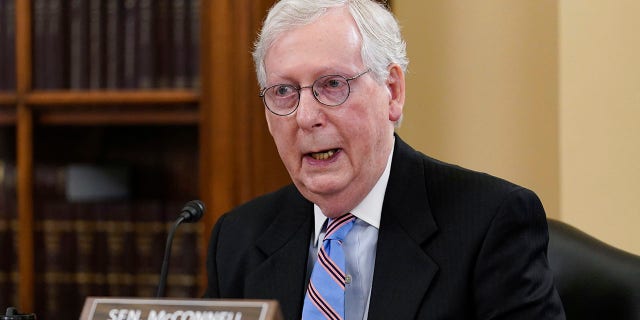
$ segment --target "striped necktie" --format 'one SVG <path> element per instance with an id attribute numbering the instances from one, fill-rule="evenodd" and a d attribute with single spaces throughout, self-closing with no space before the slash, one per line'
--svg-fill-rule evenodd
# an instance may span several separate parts
<path id="1" fill-rule="evenodd" d="M 345 309 L 345 259 L 344 252 L 342 248 L 342 242 L 347 234 L 353 226 L 355 218 L 352 214 L 348 213 L 337 218 L 329 220 L 322 246 L 320 247 L 317 260 L 314 266 L 304 302 L 302 320 L 326 319 L 335 320 L 344 319 Z"/>

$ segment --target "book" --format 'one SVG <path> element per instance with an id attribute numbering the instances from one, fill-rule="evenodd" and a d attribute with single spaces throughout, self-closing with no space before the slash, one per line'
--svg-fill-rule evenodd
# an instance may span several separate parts
<path id="1" fill-rule="evenodd" d="M 4 1 L 0 1 L 0 91 L 13 91 L 16 87 L 15 42 L 16 33 L 15 28 L 16 21 L 15 18 L 15 4 L 14 0 L 8 0 Z"/>
<path id="2" fill-rule="evenodd" d="M 18 259 L 17 254 L 18 250 L 17 245 L 17 212 L 15 204 L 16 202 L 16 170 L 14 164 L 0 158 L 0 250 L 3 254 L 3 259 L 0 259 L 0 301 L 9 305 L 17 305 L 17 289 L 19 284 L 17 274 L 17 263 Z"/>
<path id="3" fill-rule="evenodd" d="M 47 42 L 47 14 L 48 6 L 45 0 L 32 0 L 33 48 L 32 62 L 33 66 L 32 77 L 32 84 L 34 89 L 43 89 L 47 88 L 46 79 L 50 67 L 47 63 L 47 52 L 46 48 Z"/>
<path id="4" fill-rule="evenodd" d="M 138 55 L 137 50 L 139 21 L 138 20 L 138 0 L 124 0 L 123 27 L 123 88 L 133 88 L 137 87 L 137 81 Z"/>
<path id="5" fill-rule="evenodd" d="M 71 0 L 69 12 L 69 46 L 70 60 L 69 67 L 70 71 L 69 78 L 69 85 L 70 89 L 86 89 L 89 85 L 88 75 L 89 65 L 89 15 L 88 1 L 82 0 Z"/>
<path id="6" fill-rule="evenodd" d="M 73 317 L 79 311 L 77 302 L 90 295 L 153 297 L 157 289 L 165 242 L 169 230 L 184 204 L 183 200 L 167 200 L 143 199 L 125 201 L 69 202 L 63 192 L 69 178 L 67 165 L 50 163 L 35 166 L 35 181 L 36 255 L 38 292 L 36 310 L 42 314 L 59 314 L 61 318 Z M 180 227 L 175 238 L 167 293 L 174 297 L 194 297 L 198 295 L 198 280 L 199 264 L 204 260 L 199 256 L 200 250 L 201 225 L 188 224 Z M 166 162 L 174 159 L 181 164 L 177 170 L 191 170 L 190 162 L 177 157 L 168 157 L 169 153 L 160 152 L 164 155 L 153 171 L 156 175 L 164 176 L 159 180 L 171 185 L 178 172 L 167 172 L 171 164 Z"/>
<path id="7" fill-rule="evenodd" d="M 8 72 L 9 68 L 8 64 L 6 62 L 6 56 L 8 52 L 7 48 L 8 44 L 6 34 L 7 25 L 7 20 L 6 5 L 5 1 L 0 1 L 0 92 L 8 90 L 7 77 L 6 73 Z"/>
<path id="8" fill-rule="evenodd" d="M 200 89 L 200 79 L 199 70 L 200 66 L 199 62 L 200 56 L 200 0 L 192 0 L 188 2 L 189 4 L 189 13 L 188 35 L 187 55 L 188 59 L 187 66 L 187 78 L 189 82 L 188 84 L 189 88 Z"/>
<path id="9" fill-rule="evenodd" d="M 75 289 L 73 273 L 75 266 L 76 247 L 75 236 L 73 232 L 73 212 L 68 204 L 61 200 L 53 200 L 45 201 L 34 201 L 35 233 L 34 239 L 35 255 L 35 273 L 36 295 L 35 304 L 36 314 L 54 314 L 61 318 L 71 318 L 69 312 L 77 312 L 76 300 L 70 298 L 75 296 Z"/>
<path id="10" fill-rule="evenodd" d="M 5 66 L 6 64 L 5 73 L 6 71 L 5 80 L 5 89 L 12 91 L 16 89 L 16 51 L 15 53 L 16 45 L 16 15 L 15 0 L 7 0 L 5 10 L 6 25 L 5 30 L 5 40 L 6 45 L 5 50 Z"/>
<path id="11" fill-rule="evenodd" d="M 76 204 L 72 204 L 72 209 L 75 214 L 73 222 L 73 226 L 76 250 L 75 260 L 74 281 L 77 289 L 76 292 L 79 297 L 84 297 L 92 295 L 98 292 L 106 292 L 102 286 L 103 278 L 100 274 L 96 272 L 96 266 L 106 264 L 107 260 L 103 257 L 106 247 L 99 246 L 97 239 L 99 236 L 97 228 L 98 222 L 89 218 L 95 209 L 91 206 L 86 210 L 82 210 L 81 207 L 89 207 L 85 204 L 81 205 Z"/>
<path id="12" fill-rule="evenodd" d="M 139 5 L 138 47 L 136 52 L 138 63 L 138 77 L 137 88 L 148 89 L 154 87 L 155 67 L 154 61 L 156 56 L 153 33 L 155 30 L 153 6 L 152 5 L 152 0 L 140 0 Z"/>
<path id="13" fill-rule="evenodd" d="M 104 271 L 106 276 L 108 295 L 113 296 L 134 296 L 136 287 L 135 282 L 136 271 L 135 260 L 135 225 L 133 221 L 132 211 L 133 205 L 127 202 L 110 202 L 101 204 L 103 215 L 100 220 L 100 233 L 106 238 L 106 263 Z"/>
<path id="14" fill-rule="evenodd" d="M 104 13 L 102 0 L 89 0 L 89 55 L 88 76 L 89 80 L 88 87 L 91 89 L 99 89 L 104 87 L 104 30 Z"/>
<path id="15" fill-rule="evenodd" d="M 136 250 L 135 259 L 137 275 L 136 284 L 136 296 L 141 297 L 154 297 L 157 291 L 157 287 L 159 280 L 166 240 L 167 228 L 163 215 L 164 211 L 162 201 L 158 200 L 149 199 L 136 202 L 134 210 L 135 236 L 135 248 Z"/>
<path id="16" fill-rule="evenodd" d="M 114 1 L 106 1 L 106 38 L 105 43 L 106 57 L 106 88 L 111 89 L 116 89 L 121 87 L 122 67 L 123 54 L 121 36 L 122 38 L 122 21 L 120 1 Z"/>
<path id="17" fill-rule="evenodd" d="M 173 64 L 172 57 L 174 49 L 172 45 L 172 26 L 171 28 L 172 19 L 171 14 L 172 8 L 170 0 L 157 0 L 155 9 L 156 22 L 155 37 L 155 43 L 157 55 L 155 61 L 156 76 L 155 87 L 158 88 L 169 88 L 172 86 Z"/>
<path id="18" fill-rule="evenodd" d="M 187 54 L 188 49 L 187 42 L 188 37 L 186 34 L 187 29 L 186 25 L 188 21 L 188 13 L 186 6 L 186 0 L 172 0 L 172 24 L 173 30 L 172 34 L 173 64 L 173 87 L 178 88 L 185 88 L 187 85 Z"/>
<path id="19" fill-rule="evenodd" d="M 65 31 L 65 26 L 63 25 L 64 11 L 62 0 L 47 0 L 46 4 L 45 21 L 45 38 L 42 54 L 44 55 L 45 77 L 44 89 L 62 89 L 67 86 L 68 73 L 67 64 L 68 61 L 64 35 Z"/>

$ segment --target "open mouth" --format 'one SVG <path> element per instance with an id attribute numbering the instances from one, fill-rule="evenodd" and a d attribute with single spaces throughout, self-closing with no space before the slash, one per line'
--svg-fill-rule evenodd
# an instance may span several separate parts
<path id="1" fill-rule="evenodd" d="M 327 160 L 335 156 L 335 154 L 339 152 L 341 150 L 339 149 L 332 149 L 330 150 L 325 150 L 327 151 L 309 153 L 308 156 L 309 156 L 316 160 Z"/>

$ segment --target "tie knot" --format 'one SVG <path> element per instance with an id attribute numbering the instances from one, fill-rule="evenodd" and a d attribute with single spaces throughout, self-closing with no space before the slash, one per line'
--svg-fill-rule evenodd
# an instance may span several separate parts
<path id="1" fill-rule="evenodd" d="M 324 239 L 327 240 L 338 240 L 343 241 L 347 233 L 351 230 L 355 217 L 351 213 L 347 213 L 339 217 L 333 219 L 329 219 L 327 228 Z"/>

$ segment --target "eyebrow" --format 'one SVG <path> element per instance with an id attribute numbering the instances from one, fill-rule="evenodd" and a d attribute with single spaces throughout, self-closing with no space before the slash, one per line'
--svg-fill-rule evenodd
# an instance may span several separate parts
<path id="1" fill-rule="evenodd" d="M 322 68 L 323 71 L 315 73 L 316 75 L 313 80 L 314 81 L 321 77 L 329 75 L 339 75 L 348 78 L 354 76 L 342 71 L 338 71 L 338 69 L 333 67 L 329 68 Z M 272 86 L 279 85 L 291 85 L 297 87 L 304 86 L 299 82 L 295 82 L 297 81 L 290 80 L 290 77 L 282 77 L 283 81 L 276 82 L 274 81 L 271 85 L 267 80 L 267 85 L 263 88 L 268 88 Z M 361 71 L 352 71 L 356 74 Z M 310 83 L 306 85 L 312 85 Z"/>

